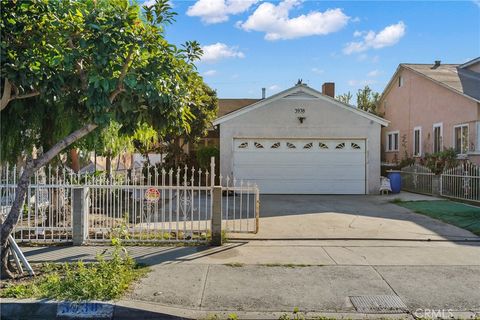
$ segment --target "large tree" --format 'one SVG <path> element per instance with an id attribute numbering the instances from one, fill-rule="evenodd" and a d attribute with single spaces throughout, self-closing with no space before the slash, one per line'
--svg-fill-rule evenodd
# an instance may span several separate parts
<path id="1" fill-rule="evenodd" d="M 141 8 L 127 0 L 84 0 L 72 1 L 28 0 L 1 0 L 1 93 L 1 159 L 15 160 L 22 155 L 27 155 L 23 173 L 19 179 L 13 204 L 1 228 L 2 270 L 8 273 L 6 252 L 7 240 L 17 222 L 30 179 L 34 172 L 52 160 L 62 151 L 96 130 L 104 129 L 112 120 L 121 123 L 123 132 L 133 132 L 139 123 L 145 123 L 160 132 L 170 127 L 188 127 L 188 122 L 192 119 L 191 108 L 194 95 L 203 90 L 203 83 L 193 63 L 202 54 L 197 42 L 188 42 L 179 49 L 164 38 L 164 27 L 173 21 L 174 14 L 166 0 L 158 0 L 154 6 Z M 36 155 L 32 156 L 33 149 L 37 150 Z"/>

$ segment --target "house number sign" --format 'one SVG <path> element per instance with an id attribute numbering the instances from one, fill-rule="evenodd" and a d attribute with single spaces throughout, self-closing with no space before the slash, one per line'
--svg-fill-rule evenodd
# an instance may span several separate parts
<path id="1" fill-rule="evenodd" d="M 295 114 L 305 114 L 305 108 L 295 108 L 294 110 Z"/>

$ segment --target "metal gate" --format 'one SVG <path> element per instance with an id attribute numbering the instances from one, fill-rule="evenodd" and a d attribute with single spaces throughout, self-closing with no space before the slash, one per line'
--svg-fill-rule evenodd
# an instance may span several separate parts
<path id="1" fill-rule="evenodd" d="M 167 171 L 154 166 L 118 172 L 109 177 L 105 173 L 77 174 L 66 168 L 48 168 L 38 171 L 28 188 L 26 200 L 19 221 L 14 230 L 14 238 L 19 242 L 72 242 L 75 189 L 81 189 L 81 196 L 85 209 L 82 213 L 86 227 L 86 241 L 92 243 L 110 242 L 114 238 L 121 238 L 125 242 L 205 242 L 210 239 L 213 198 L 213 188 L 216 184 L 222 188 L 221 196 L 222 226 L 228 232 L 257 232 L 259 213 L 259 191 L 257 187 L 247 182 L 220 177 L 216 180 L 214 160 L 208 171 L 185 167 Z M 7 165 L 1 168 L 0 179 L 0 213 L 5 215 L 9 212 L 15 196 L 16 182 L 21 171 Z"/>

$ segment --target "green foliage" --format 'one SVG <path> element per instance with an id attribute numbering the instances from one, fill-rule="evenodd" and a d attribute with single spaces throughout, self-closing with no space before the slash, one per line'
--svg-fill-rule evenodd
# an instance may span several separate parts
<path id="1" fill-rule="evenodd" d="M 340 95 L 337 95 L 336 99 L 346 104 L 350 104 L 353 97 L 353 96 L 349 90 L 348 92 Z"/>
<path id="2" fill-rule="evenodd" d="M 357 97 L 357 108 L 372 113 L 376 115 L 380 115 L 378 109 L 378 104 L 380 96 L 381 95 L 377 92 L 373 92 L 371 88 L 369 86 L 365 86 L 363 89 L 359 89 L 356 95 Z"/>
<path id="3" fill-rule="evenodd" d="M 199 168 L 205 169 L 209 169 L 210 165 L 211 157 L 214 157 L 219 158 L 220 153 L 218 148 L 214 146 L 208 146 L 204 147 L 199 147 L 196 152 L 196 157 Z"/>
<path id="4" fill-rule="evenodd" d="M 144 274 L 146 270 L 141 268 L 124 252 L 120 246 L 115 246 L 110 260 L 106 260 L 102 255 L 97 256 L 97 262 L 86 264 L 81 261 L 72 264 L 68 263 L 60 265 L 46 265 L 43 269 L 44 275 L 35 278 L 27 283 L 13 285 L 9 285 L 1 291 L 1 297 L 18 298 L 47 298 L 61 300 L 106 300 L 117 299 L 127 290 L 131 283 Z"/>
<path id="5" fill-rule="evenodd" d="M 450 148 L 443 151 L 436 153 L 430 154 L 426 154 L 424 158 L 421 159 L 421 163 L 430 169 L 433 173 L 438 174 L 443 173 L 444 169 L 452 167 L 458 165 L 457 154 L 453 148 Z"/>
<path id="6" fill-rule="evenodd" d="M 2 91 L 7 78 L 12 85 L 12 100 L 2 112 L 0 133 L 2 137 L 0 157 L 4 160 L 15 161 L 18 156 L 31 152 L 33 148 L 45 150 L 73 131 L 91 123 L 101 126 L 93 136 L 98 135 L 113 122 L 121 124 L 120 134 L 132 135 L 139 124 L 146 124 L 162 135 L 177 131 L 189 132 L 191 123 L 195 118 L 192 109 L 204 101 L 205 86 L 193 63 L 202 53 L 199 44 L 192 40 L 179 48 L 166 41 L 164 35 L 165 26 L 172 23 L 175 15 L 167 0 L 158 0 L 152 7 L 142 10 L 135 1 L 119 0 L 100 0 L 60 1 L 38 0 L 27 1 L 11 0 L 1 0 L 0 17 L 1 43 L 0 47 Z M 92 150 L 98 137 L 89 137 L 76 145 Z"/>

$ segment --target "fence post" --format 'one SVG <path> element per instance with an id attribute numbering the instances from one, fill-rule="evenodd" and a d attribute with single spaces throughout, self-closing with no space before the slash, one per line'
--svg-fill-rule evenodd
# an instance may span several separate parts
<path id="1" fill-rule="evenodd" d="M 215 246 L 222 246 L 222 212 L 221 208 L 222 194 L 222 186 L 214 186 L 212 190 L 212 194 L 213 199 L 212 206 L 212 210 L 211 233 L 211 244 Z"/>
<path id="2" fill-rule="evenodd" d="M 86 242 L 88 235 L 88 198 L 89 188 L 85 187 L 79 188 L 73 188 L 73 208 L 72 212 L 73 216 L 72 223 L 72 233 L 73 245 L 82 245 Z"/>
<path id="3" fill-rule="evenodd" d="M 211 157 L 210 166 L 210 171 L 211 175 L 210 177 L 211 181 L 210 182 L 210 186 L 212 186 L 212 188 L 215 184 L 216 169 L 215 168 L 215 157 Z"/>

